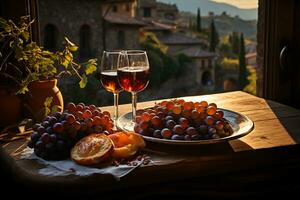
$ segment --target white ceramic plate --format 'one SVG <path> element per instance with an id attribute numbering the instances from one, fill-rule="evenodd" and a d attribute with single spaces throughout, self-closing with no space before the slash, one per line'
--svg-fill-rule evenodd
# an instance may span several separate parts
<path id="1" fill-rule="evenodd" d="M 224 113 L 224 118 L 228 120 L 233 130 L 233 133 L 229 136 L 216 139 L 196 140 L 189 140 L 191 141 L 181 140 L 162 139 L 146 136 L 141 136 L 147 141 L 149 141 L 159 143 L 169 144 L 188 145 L 210 144 L 214 143 L 223 142 L 235 139 L 242 137 L 246 135 L 252 131 L 254 127 L 254 123 L 246 116 L 242 114 L 230 110 L 224 109 L 220 109 L 220 108 L 217 110 L 222 110 Z M 130 112 L 119 117 L 117 121 L 117 127 L 122 130 L 127 131 L 133 131 L 132 125 L 129 129 L 126 125 L 126 124 L 131 121 L 131 119 L 132 113 Z"/>

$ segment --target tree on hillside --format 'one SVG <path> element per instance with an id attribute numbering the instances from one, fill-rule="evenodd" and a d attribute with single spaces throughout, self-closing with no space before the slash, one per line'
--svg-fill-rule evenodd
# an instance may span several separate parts
<path id="1" fill-rule="evenodd" d="M 240 41 L 239 36 L 237 32 L 232 32 L 231 37 L 230 36 L 229 41 L 232 47 L 232 51 L 235 55 L 239 55 L 239 50 L 241 41 L 240 43 Z"/>
<path id="2" fill-rule="evenodd" d="M 240 38 L 239 55 L 239 84 L 241 91 L 247 85 L 248 85 L 249 82 L 247 78 L 248 76 L 247 68 L 246 67 L 245 50 L 245 45 L 244 40 L 243 33 L 241 33 Z"/>
<path id="3" fill-rule="evenodd" d="M 211 52 L 215 52 L 217 46 L 219 42 L 219 36 L 214 23 L 214 19 L 212 19 L 210 26 L 210 44 L 209 49 Z"/>
<path id="4" fill-rule="evenodd" d="M 200 7 L 199 9 L 198 7 L 197 14 L 197 31 L 199 31 L 200 32 L 202 28 L 201 21 Z"/>

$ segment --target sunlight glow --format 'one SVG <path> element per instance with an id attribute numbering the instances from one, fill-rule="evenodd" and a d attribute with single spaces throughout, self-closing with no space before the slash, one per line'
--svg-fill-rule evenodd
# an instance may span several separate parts
<path id="1" fill-rule="evenodd" d="M 239 8 L 248 9 L 253 8 L 257 8 L 258 6 L 258 0 L 212 0 L 212 1 L 221 3 L 225 3 L 235 6 Z"/>

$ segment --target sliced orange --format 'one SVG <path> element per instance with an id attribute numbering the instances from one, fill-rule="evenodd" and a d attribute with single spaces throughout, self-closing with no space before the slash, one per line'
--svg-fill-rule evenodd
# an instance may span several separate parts
<path id="1" fill-rule="evenodd" d="M 91 165 L 96 164 L 109 158 L 111 154 L 113 149 L 113 145 L 111 140 L 104 134 L 92 134 L 90 135 L 85 137 L 78 141 L 71 151 L 71 158 L 77 163 L 83 165 Z"/>
<path id="2" fill-rule="evenodd" d="M 127 158 L 137 153 L 137 151 L 145 147 L 145 143 L 142 137 L 139 135 L 133 132 L 117 132 L 108 136 L 112 141 L 114 145 L 114 149 L 112 155 L 115 158 Z"/>

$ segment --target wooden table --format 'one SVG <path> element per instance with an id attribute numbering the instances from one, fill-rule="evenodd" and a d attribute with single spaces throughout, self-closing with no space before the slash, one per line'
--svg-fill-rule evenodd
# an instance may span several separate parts
<path id="1" fill-rule="evenodd" d="M 237 91 L 226 93 L 202 96 L 184 97 L 185 100 L 198 101 L 205 100 L 216 103 L 220 107 L 239 112 L 249 117 L 255 124 L 254 130 L 249 134 L 241 138 L 227 143 L 204 145 L 189 148 L 185 147 L 163 146 L 158 144 L 148 143 L 147 147 L 149 154 L 154 160 L 163 162 L 154 165 L 140 167 L 117 182 L 111 175 L 96 175 L 85 177 L 73 176 L 55 177 L 43 176 L 37 172 L 42 166 L 32 161 L 19 159 L 19 153 L 26 145 L 25 139 L 1 143 L 0 154 L 3 164 L 9 167 L 11 173 L 18 182 L 33 188 L 45 188 L 56 191 L 61 189 L 65 191 L 69 190 L 75 193 L 86 191 L 116 194 L 109 192 L 119 190 L 130 195 L 131 188 L 135 188 L 142 192 L 135 197 L 142 197 L 146 194 L 164 194 L 170 192 L 174 195 L 205 195 L 226 195 L 232 197 L 238 195 L 249 195 L 259 191 L 264 192 L 278 188 L 283 188 L 297 192 L 299 188 L 300 145 L 300 111 L 296 109 L 275 102 Z M 131 104 L 119 106 L 120 114 L 131 111 Z M 154 106 L 154 101 L 138 103 L 139 108 Z M 103 107 L 102 110 L 112 111 L 112 107 Z M 172 159 L 177 159 L 181 162 L 171 163 Z"/>

